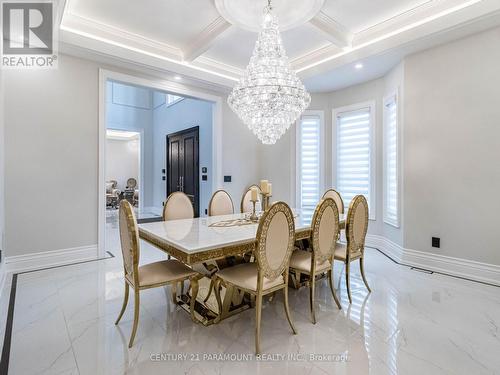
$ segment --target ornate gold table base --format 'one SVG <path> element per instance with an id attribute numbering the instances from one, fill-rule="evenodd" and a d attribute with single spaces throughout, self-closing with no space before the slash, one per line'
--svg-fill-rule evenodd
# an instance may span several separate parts
<path id="1" fill-rule="evenodd" d="M 189 314 L 194 322 L 203 324 L 204 326 L 208 326 L 214 324 L 219 315 L 219 307 L 214 293 L 212 292 L 207 299 L 209 292 L 211 279 L 206 276 L 201 278 L 195 278 L 191 280 L 190 294 L 182 294 L 177 297 L 177 305 Z M 223 307 L 227 307 L 227 311 L 224 311 L 221 317 L 222 320 L 239 313 L 253 306 L 249 297 L 243 293 L 235 291 L 231 301 L 227 300 L 226 289 L 223 285 L 221 291 L 221 296 L 223 300 Z"/>

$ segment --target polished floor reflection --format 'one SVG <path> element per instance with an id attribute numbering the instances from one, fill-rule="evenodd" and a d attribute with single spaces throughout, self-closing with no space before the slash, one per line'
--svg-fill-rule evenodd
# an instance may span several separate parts
<path id="1" fill-rule="evenodd" d="M 257 361 L 253 358 L 254 342 L 254 311 L 250 310 L 210 327 L 194 324 L 189 316 L 171 303 L 169 290 L 161 288 L 144 291 L 141 295 L 141 314 L 137 337 L 132 350 L 126 347 L 132 324 L 133 304 L 129 306 L 119 326 L 113 325 L 121 306 L 123 292 L 122 267 L 116 223 L 110 222 L 108 226 L 108 248 L 116 258 L 19 275 L 17 289 L 10 356 L 9 374 L 162 374 L 166 373 L 207 374 L 285 374 L 500 374 L 500 288 L 493 287 L 444 276 L 421 273 L 395 264 L 374 249 L 367 249 L 366 272 L 374 293 L 367 294 L 356 263 L 351 276 L 353 303 L 349 306 L 345 290 L 343 269 L 340 263 L 335 267 L 335 278 L 343 309 L 339 311 L 335 305 L 326 282 L 320 282 L 317 288 L 317 325 L 310 324 L 307 289 L 290 290 L 290 306 L 299 335 L 292 335 L 285 318 L 280 296 L 264 305 L 262 323 L 262 352 L 268 356 Z M 142 242 L 142 259 L 143 263 L 164 258 L 159 251 Z M 8 302 L 4 295 L 0 304 L 2 315 Z"/>

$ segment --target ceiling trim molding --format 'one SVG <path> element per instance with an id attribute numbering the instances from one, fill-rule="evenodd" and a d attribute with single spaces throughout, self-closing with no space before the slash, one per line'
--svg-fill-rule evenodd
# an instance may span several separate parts
<path id="1" fill-rule="evenodd" d="M 223 18 L 224 17 L 219 17 L 210 24 L 198 35 L 194 38 L 182 52 L 184 62 L 185 61 L 191 62 L 210 49 L 218 37 L 228 29 L 232 25 Z"/>
<path id="2" fill-rule="evenodd" d="M 352 44 L 353 34 L 349 32 L 347 28 L 323 12 L 321 11 L 309 21 L 309 22 L 327 38 L 331 42 L 341 48 L 347 47 Z"/>
<path id="3" fill-rule="evenodd" d="M 303 55 L 296 58 L 290 60 L 291 65 L 295 69 L 300 69 L 303 67 L 313 63 L 318 60 L 320 60 L 341 52 L 344 50 L 333 44 L 331 44 L 326 46 L 307 53 Z"/>

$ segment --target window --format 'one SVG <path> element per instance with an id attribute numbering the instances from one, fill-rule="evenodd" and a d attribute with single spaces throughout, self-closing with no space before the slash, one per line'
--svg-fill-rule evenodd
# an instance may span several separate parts
<path id="1" fill-rule="evenodd" d="M 398 177 L 399 173 L 398 168 L 398 114 L 397 95 L 394 94 L 387 97 L 384 101 L 384 222 L 399 228 L 399 190 Z"/>
<path id="2" fill-rule="evenodd" d="M 297 203 L 297 207 L 311 211 L 311 216 L 322 195 L 323 183 L 323 174 L 322 170 L 323 166 L 323 149 L 322 145 L 323 133 L 323 112 L 319 111 L 306 111 L 297 123 L 296 132 L 296 172 L 297 178 L 296 183 Z"/>
<path id="3" fill-rule="evenodd" d="M 375 165 L 374 154 L 374 117 L 375 107 L 374 103 L 367 103 L 334 110 L 334 119 L 336 119 L 337 131 L 337 140 L 336 144 L 337 158 L 336 176 L 336 187 L 343 199 L 347 210 L 353 197 L 357 195 L 364 195 L 368 202 L 370 215 L 370 219 L 375 220 L 375 195 L 374 191 L 375 183 L 374 179 L 375 173 L 374 169 Z"/>
<path id="4" fill-rule="evenodd" d="M 166 94 L 166 103 L 167 107 L 172 105 L 184 99 L 183 97 L 178 96 L 170 94 Z"/>

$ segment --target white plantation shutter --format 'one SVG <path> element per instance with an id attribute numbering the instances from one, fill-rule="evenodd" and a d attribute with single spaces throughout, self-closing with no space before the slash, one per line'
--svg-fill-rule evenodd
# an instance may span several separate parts
<path id="1" fill-rule="evenodd" d="M 399 199 L 398 194 L 399 190 L 398 183 L 398 128 L 397 113 L 398 109 L 397 102 L 397 97 L 394 95 L 384 101 L 384 152 L 385 158 L 384 162 L 385 166 L 384 199 L 384 221 L 395 226 L 399 226 Z"/>
<path id="2" fill-rule="evenodd" d="M 370 218 L 374 217 L 372 210 L 372 165 L 371 161 L 372 149 L 372 119 L 371 108 L 368 106 L 360 109 L 340 112 L 337 113 L 337 173 L 336 186 L 342 197 L 347 211 L 347 209 L 353 197 L 359 194 L 366 196 L 370 210 Z"/>
<path id="3" fill-rule="evenodd" d="M 299 121 L 297 129 L 297 203 L 301 209 L 314 209 L 320 199 L 322 193 L 321 188 L 321 134 L 322 120 L 319 115 L 303 115 Z"/>

